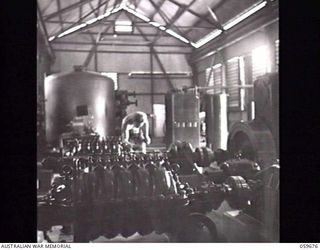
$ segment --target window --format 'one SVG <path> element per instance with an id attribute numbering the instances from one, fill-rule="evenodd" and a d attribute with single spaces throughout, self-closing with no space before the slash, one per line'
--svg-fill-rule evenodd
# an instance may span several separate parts
<path id="1" fill-rule="evenodd" d="M 236 58 L 229 59 L 227 62 L 227 69 L 226 76 L 227 80 L 226 82 L 227 86 L 228 100 L 228 107 L 240 108 L 240 89 L 238 85 L 241 85 L 240 76 L 240 57 L 234 57 Z"/>
<path id="2" fill-rule="evenodd" d="M 216 64 L 212 68 L 207 68 L 206 71 L 206 80 L 208 83 L 208 86 L 213 86 L 217 87 L 212 90 L 210 90 L 206 93 L 214 94 L 218 94 L 222 93 L 222 88 L 221 90 L 222 82 L 222 65 L 220 64 Z M 210 80 L 208 81 L 209 78 L 209 74 L 210 76 Z M 211 73 L 211 76 L 210 74 Z"/>
<path id="3" fill-rule="evenodd" d="M 133 29 L 132 22 L 128 20 L 119 20 L 115 22 L 114 31 L 115 33 L 120 34 L 126 34 L 130 33 L 129 34 L 133 32 Z"/>
<path id="4" fill-rule="evenodd" d="M 110 78 L 114 81 L 114 89 L 117 90 L 118 88 L 118 74 L 113 72 L 101 72 L 101 74 Z"/>
<path id="5" fill-rule="evenodd" d="M 275 43 L 275 71 L 278 72 L 279 68 L 279 40 L 276 40 Z"/>
<path id="6" fill-rule="evenodd" d="M 266 46 L 260 46 L 252 51 L 252 80 L 255 81 L 257 77 L 258 77 L 267 73 L 271 71 L 271 62 L 268 47 Z"/>

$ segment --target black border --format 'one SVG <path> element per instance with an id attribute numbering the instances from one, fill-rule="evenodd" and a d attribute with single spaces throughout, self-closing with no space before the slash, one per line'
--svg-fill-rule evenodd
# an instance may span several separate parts
<path id="1" fill-rule="evenodd" d="M 280 210 L 280 242 L 319 242 L 320 238 L 319 195 L 320 157 L 317 146 L 319 139 L 320 120 L 319 115 L 319 85 L 320 81 L 319 74 L 319 52 L 320 48 L 319 33 L 320 18 L 316 6 L 312 6 L 312 1 L 301 2 L 297 1 L 280 1 L 280 101 L 280 126 L 281 170 L 280 193 L 281 197 Z"/>
<path id="2" fill-rule="evenodd" d="M 281 0 L 280 6 L 280 107 L 281 181 L 280 185 L 281 199 L 281 242 L 319 242 L 320 229 L 319 204 L 319 168 L 320 156 L 318 152 L 320 120 L 319 111 L 319 73 L 320 69 L 319 62 L 320 41 L 319 28 L 320 20 L 316 5 L 311 7 L 311 1 L 298 2 Z M 36 1 L 11 1 L 3 1 L 0 9 L 1 27 L 1 60 L 4 65 L 1 68 L 1 128 L 0 132 L 1 156 L 0 181 L 1 187 L 1 195 L 0 242 L 36 242 L 36 110 Z"/>
<path id="3" fill-rule="evenodd" d="M 0 123 L 1 125 L 0 136 L 1 151 L 0 184 L 1 195 L 0 242 L 36 242 L 36 156 L 36 44 L 37 40 L 36 33 L 36 1 L 4 1 L 0 6 L 1 30 L 0 40 L 1 46 L 1 60 L 2 64 L 1 71 L 1 114 Z"/>

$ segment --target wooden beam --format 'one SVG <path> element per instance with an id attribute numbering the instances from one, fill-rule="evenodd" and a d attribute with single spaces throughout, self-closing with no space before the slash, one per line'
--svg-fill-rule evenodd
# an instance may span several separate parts
<path id="1" fill-rule="evenodd" d="M 151 100 L 151 113 L 154 114 L 154 80 L 153 73 L 154 69 L 153 64 L 153 54 L 154 50 L 151 44 L 150 49 L 150 73 L 151 71 L 150 84 Z M 153 122 L 154 124 L 154 119 L 152 119 L 152 133 L 154 136 L 154 129 Z"/>
<path id="2" fill-rule="evenodd" d="M 193 29 L 212 29 L 212 26 L 195 26 L 197 27 L 191 26 L 185 26 L 177 25 L 176 27 L 180 29 L 184 29 L 188 28 Z M 134 20 L 133 25 L 138 25 L 142 27 L 150 27 L 150 24 L 149 24 L 144 21 L 135 21 Z M 77 22 L 67 21 L 62 21 L 63 24 L 73 24 Z M 99 23 L 103 24 L 107 24 L 114 21 L 102 21 Z M 48 21 L 45 23 L 59 23 L 61 22 L 57 21 L 51 20 L 53 21 Z"/>
<path id="3" fill-rule="evenodd" d="M 112 24 L 108 26 L 103 30 L 100 31 L 98 35 L 95 42 L 92 47 L 88 54 L 88 55 L 85 60 L 83 64 L 84 67 L 87 67 L 91 60 L 93 56 L 97 54 L 97 48 L 99 43 L 101 39 L 102 33 L 104 32 L 108 32 L 108 30 L 113 26 Z M 119 16 L 121 12 L 118 12 L 115 19 L 116 21 Z M 94 42 L 93 36 L 91 37 L 93 41 Z"/>
<path id="4" fill-rule="evenodd" d="M 82 11 L 83 13 L 83 5 L 80 5 L 79 8 L 79 21 L 82 17 L 82 13 L 83 15 Z"/>
<path id="5" fill-rule="evenodd" d="M 50 56 L 53 58 L 55 57 L 54 55 L 54 51 L 52 47 L 50 42 L 48 40 L 49 38 L 48 33 L 46 27 L 44 23 L 43 17 L 40 9 L 38 3 L 37 4 L 37 15 L 38 19 L 40 22 L 40 26 L 43 32 L 44 39 L 49 51 Z"/>
<path id="6" fill-rule="evenodd" d="M 149 43 L 147 42 L 143 43 L 135 42 L 130 43 L 128 42 L 120 43 L 122 42 L 110 42 L 103 40 L 105 42 L 100 42 L 99 45 L 104 46 L 102 45 L 109 46 L 107 45 L 114 46 L 124 46 L 128 47 L 133 46 L 131 47 L 140 46 L 145 47 L 149 45 Z M 54 46 L 56 44 L 77 45 L 94 45 L 94 43 L 92 42 L 83 42 L 63 41 L 55 40 L 51 42 Z M 158 45 L 154 45 L 154 47 L 172 47 L 191 49 L 189 48 L 185 48 L 187 47 L 183 45 L 171 44 L 156 44 Z"/>
<path id="7" fill-rule="evenodd" d="M 213 7 L 214 14 L 215 12 L 216 14 L 216 12 L 220 7 L 221 9 L 222 4 L 227 0 L 222 0 L 217 4 Z M 194 26 L 197 26 L 198 28 L 198 26 L 202 21 L 206 21 L 207 20 L 200 19 L 194 23 Z M 187 30 L 187 31 L 182 34 L 185 35 L 186 35 L 191 32 L 191 29 Z M 208 18 L 209 18 L 210 14 L 209 12 L 208 14 L 207 14 L 203 17 Z M 218 28 L 216 24 L 214 24 L 215 28 Z"/>
<path id="8" fill-rule="evenodd" d="M 59 13 L 59 22 L 61 27 L 60 31 L 61 29 L 61 33 L 63 29 L 63 20 L 61 12 L 61 4 L 60 0 L 56 0 L 57 5 Z"/>
<path id="9" fill-rule="evenodd" d="M 198 13 L 190 9 L 187 10 L 187 11 L 201 19 L 212 25 L 215 25 L 215 23 L 208 18 L 206 17 L 204 17 Z M 182 4 L 179 3 L 174 0 L 167 0 L 169 1 L 180 7 L 182 7 Z"/>
<path id="10" fill-rule="evenodd" d="M 154 54 L 155 58 L 157 61 L 159 65 L 161 70 L 164 74 L 168 83 L 169 87 L 172 89 L 174 89 L 174 87 L 170 79 L 169 78 L 167 73 L 161 62 L 161 61 L 157 53 L 151 45 L 150 50 L 153 54 Z M 141 35 L 145 41 L 149 41 L 150 42 L 141 30 L 140 27 L 136 27 Z M 132 21 L 133 21 L 132 17 L 126 13 L 127 17 Z M 172 53 L 171 51 L 170 53 Z"/>
<path id="11" fill-rule="evenodd" d="M 158 7 L 153 0 L 149 0 L 150 2 L 153 6 L 155 8 L 158 8 L 158 10 L 158 12 L 161 17 L 166 24 L 167 25 L 169 21 L 169 19 L 166 14 L 161 11 L 160 8 L 159 8 Z"/>
<path id="12" fill-rule="evenodd" d="M 46 21 L 58 16 L 61 14 L 68 12 L 77 8 L 80 6 L 81 6 L 94 0 L 82 0 L 74 4 L 72 4 L 68 6 L 63 9 L 61 9 L 61 10 L 54 13 L 50 14 L 45 17 L 44 16 L 44 21 Z"/>
<path id="13" fill-rule="evenodd" d="M 192 0 L 189 4 L 184 6 L 180 8 L 180 6 L 177 12 L 175 14 L 171 19 L 167 26 L 168 30 L 172 25 L 173 27 L 174 22 L 186 12 L 190 6 L 192 6 L 196 0 Z M 159 37 L 158 37 L 154 39 L 153 42 L 154 43 L 159 39 L 161 38 Z M 177 28 L 176 25 L 175 27 Z"/>
<path id="14" fill-rule="evenodd" d="M 122 37 L 128 36 L 133 37 L 139 36 L 140 38 L 141 36 L 142 35 L 134 33 L 136 34 L 126 34 L 126 35 L 124 34 L 118 35 Z M 83 32 L 80 33 L 84 34 L 98 34 L 99 32 L 83 31 Z M 145 35 L 150 37 L 154 37 L 157 35 L 155 34 L 151 34 L 147 33 L 147 35 L 145 32 Z M 114 33 L 110 33 L 109 31 L 109 33 L 103 32 L 102 35 L 114 35 Z M 169 38 L 169 37 L 171 38 L 172 36 L 168 34 L 164 33 L 166 34 L 162 36 L 166 37 Z M 152 42 L 151 40 L 150 42 Z M 136 27 L 137 29 L 137 26 Z"/>
<path id="15" fill-rule="evenodd" d="M 62 33 L 80 24 L 82 24 L 82 22 L 85 18 L 89 16 L 93 13 L 94 13 L 94 11 L 98 9 L 101 6 L 97 6 L 97 7 L 85 15 L 80 18 L 77 22 L 71 25 L 65 29 L 61 32 L 54 34 L 54 36 L 57 36 Z M 88 28 L 88 26 L 84 26 L 86 27 L 81 28 L 76 31 L 77 32 L 81 31 L 84 28 Z M 98 23 L 94 23 L 94 25 L 95 25 L 100 22 L 96 22 Z M 102 5 L 106 3 L 106 1 L 102 4 L 100 5 Z M 74 34 L 72 33 L 74 32 L 70 33 L 70 34 Z"/>
<path id="16" fill-rule="evenodd" d="M 98 16 L 100 15 L 100 9 L 102 8 L 99 8 L 97 12 Z M 101 6 L 101 0 L 99 0 L 98 5 L 99 6 Z"/>
<path id="17" fill-rule="evenodd" d="M 161 0 L 160 4 L 155 7 L 154 6 L 155 10 L 150 16 L 150 19 L 153 19 L 154 17 L 158 12 L 161 8 L 165 1 L 166 0 Z"/>
<path id="18" fill-rule="evenodd" d="M 148 54 L 151 52 L 147 51 L 127 50 L 120 51 L 111 50 L 109 50 L 97 50 L 97 53 L 117 54 Z M 92 50 L 69 49 L 54 49 L 54 51 L 59 52 L 75 52 L 84 53 L 88 53 Z M 170 52 L 158 51 L 154 53 L 161 54 L 166 54 L 173 55 L 171 54 L 180 55 L 187 55 L 185 54 L 191 55 L 192 52 L 170 51 L 172 52 Z M 168 75 L 165 71 L 164 73 L 166 78 L 167 78 Z"/>
<path id="19" fill-rule="evenodd" d="M 100 8 L 94 8 L 91 1 L 90 3 L 89 1 L 89 4 L 92 11 L 93 9 L 93 13 L 97 19 L 98 15 L 99 17 L 98 13 Z M 97 5 L 100 6 L 101 6 L 101 2 L 100 4 Z"/>

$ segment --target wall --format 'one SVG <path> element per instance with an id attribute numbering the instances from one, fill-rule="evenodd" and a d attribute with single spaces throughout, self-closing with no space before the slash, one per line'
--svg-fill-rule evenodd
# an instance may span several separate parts
<path id="1" fill-rule="evenodd" d="M 166 80 L 163 76 L 159 79 L 155 78 L 152 87 L 150 78 L 144 79 L 140 77 L 129 77 L 129 72 L 151 72 L 150 50 L 148 46 L 130 47 L 123 47 L 99 45 L 96 53 L 91 60 L 87 67 L 88 70 L 103 72 L 118 72 L 118 85 L 120 90 L 135 91 L 137 95 L 138 106 L 130 105 L 127 110 L 128 113 L 139 110 L 149 114 L 153 113 L 153 104 L 164 104 L 164 95 L 170 88 Z M 68 71 L 72 71 L 74 65 L 82 65 L 86 58 L 91 47 L 90 45 L 85 46 L 81 45 L 64 44 L 54 45 L 56 59 L 51 68 L 54 73 Z M 173 72 L 191 72 L 191 68 L 187 63 L 186 55 L 192 51 L 190 49 L 169 47 L 154 47 L 163 66 L 168 73 Z M 192 82 L 191 76 L 177 79 L 170 78 L 174 88 L 180 88 L 184 86 L 191 86 Z M 159 64 L 153 55 L 153 71 L 158 72 L 162 72 Z M 130 100 L 135 100 L 131 96 Z M 155 93 L 152 97 L 151 93 Z"/>
<path id="2" fill-rule="evenodd" d="M 197 81 L 199 86 L 206 86 L 206 79 L 205 70 L 212 65 L 213 57 L 215 57 L 213 65 L 220 63 L 224 64 L 229 59 L 239 56 L 245 56 L 250 55 L 252 50 L 262 45 L 267 45 L 272 56 L 274 55 L 274 43 L 279 37 L 279 31 L 278 27 L 279 23 L 277 10 L 272 10 L 274 11 L 267 10 L 267 12 L 256 15 L 253 19 L 244 21 L 235 31 L 231 30 L 223 36 L 197 50 L 191 57 L 191 62 L 196 69 L 197 75 Z M 228 110 L 228 129 L 235 121 L 247 120 L 248 114 L 247 108 L 243 111 L 229 109 Z M 246 70 L 246 84 L 252 84 L 252 80 L 248 75 L 251 71 Z M 275 62 L 275 58 L 271 57 L 271 71 L 274 71 L 276 67 Z M 215 53 L 212 53 L 219 49 L 219 54 Z M 246 90 L 246 94 L 248 94 L 248 90 Z M 247 66 L 245 62 L 245 68 Z"/>

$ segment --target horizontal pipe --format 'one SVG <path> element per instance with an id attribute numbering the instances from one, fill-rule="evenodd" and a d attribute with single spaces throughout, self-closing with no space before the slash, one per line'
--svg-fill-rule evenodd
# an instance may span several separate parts
<path id="1" fill-rule="evenodd" d="M 206 90 L 217 89 L 221 89 L 238 88 L 243 89 L 248 88 L 252 88 L 255 86 L 253 85 L 237 85 L 225 86 L 221 85 L 221 86 L 216 85 L 214 86 L 208 86 L 192 87 L 188 87 L 183 89 L 190 90 L 196 90 L 194 89 L 201 90 Z"/>
<path id="2" fill-rule="evenodd" d="M 155 80 L 156 79 L 163 79 L 167 77 L 171 79 L 192 79 L 192 76 L 177 76 L 167 75 L 163 75 L 161 76 L 153 76 Z M 151 79 L 151 76 L 147 77 L 147 76 L 144 77 L 140 76 L 142 77 L 136 76 L 138 77 L 133 77 L 129 76 L 130 79 Z"/>
<path id="3" fill-rule="evenodd" d="M 151 95 L 149 96 L 154 95 L 166 95 L 166 93 L 157 93 L 146 92 L 142 93 L 135 93 L 136 96 L 146 96 Z"/>
<path id="4" fill-rule="evenodd" d="M 165 74 L 162 72 L 131 72 L 130 71 L 129 76 L 152 76 L 150 75 L 156 76 L 160 76 Z M 167 75 L 185 76 L 192 76 L 192 73 L 190 72 L 166 72 Z"/>

